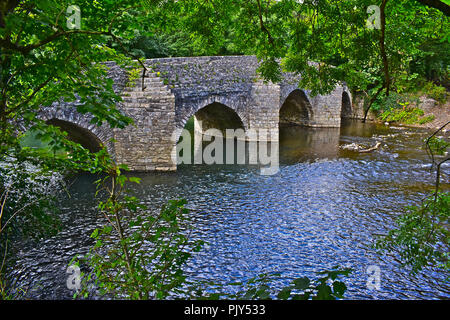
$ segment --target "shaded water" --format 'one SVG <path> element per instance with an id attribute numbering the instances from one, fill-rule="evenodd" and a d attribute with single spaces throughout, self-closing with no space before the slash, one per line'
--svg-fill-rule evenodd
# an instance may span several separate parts
<path id="1" fill-rule="evenodd" d="M 282 128 L 280 132 L 280 172 L 273 176 L 261 176 L 256 166 L 218 165 L 181 165 L 176 173 L 140 174 L 142 181 L 135 191 L 155 211 L 170 198 L 186 198 L 195 222 L 194 238 L 205 240 L 208 244 L 189 261 L 186 271 L 191 278 L 212 280 L 221 283 L 245 280 L 261 273 L 280 273 L 285 281 L 302 276 L 315 277 L 315 273 L 337 265 L 354 268 L 354 272 L 345 281 L 349 289 L 346 296 L 356 299 L 450 298 L 450 288 L 445 274 L 429 269 L 419 275 L 411 276 L 392 255 L 378 256 L 371 247 L 377 234 L 386 233 L 405 206 L 418 204 L 433 187 L 433 179 L 429 171 L 429 161 L 423 148 L 423 140 L 430 132 L 422 130 L 379 126 L 352 122 L 343 125 L 342 129 L 309 129 L 296 127 Z M 30 298 L 56 299 L 70 298 L 72 292 L 66 288 L 66 266 L 73 256 L 85 253 L 91 244 L 89 236 L 100 223 L 92 198 L 94 177 L 83 175 L 77 178 L 71 188 L 71 198 L 62 200 L 63 231 L 53 238 L 39 242 L 24 245 L 18 254 L 14 273 L 19 285 L 28 285 Z M 371 264 L 381 267 L 381 290 L 377 291 L 366 289 L 367 269 Z M 339 148 L 344 145 L 354 143 L 372 147 L 379 140 L 383 146 L 373 153 L 363 154 Z M 445 166 L 443 176 L 444 188 L 449 188 L 449 167 Z"/>

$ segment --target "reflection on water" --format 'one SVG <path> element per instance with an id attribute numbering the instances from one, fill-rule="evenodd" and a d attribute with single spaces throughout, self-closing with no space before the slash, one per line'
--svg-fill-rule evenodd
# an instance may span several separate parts
<path id="1" fill-rule="evenodd" d="M 428 132 L 415 129 L 392 128 L 358 123 L 347 123 L 340 129 L 310 129 L 290 127 L 280 129 L 280 172 L 273 176 L 261 176 L 256 165 L 181 165 L 176 173 L 139 174 L 143 181 L 134 191 L 147 205 L 156 210 L 169 199 L 181 197 L 188 200 L 195 226 L 194 237 L 208 242 L 204 250 L 193 256 L 185 270 L 191 279 L 205 279 L 223 283 L 247 279 L 261 273 L 281 273 L 285 282 L 300 276 L 314 277 L 316 272 L 338 265 L 353 268 L 355 272 L 346 280 L 349 298 L 361 299 L 424 298 L 450 298 L 449 284 L 444 280 L 447 275 L 435 270 L 429 270 L 417 276 L 410 276 L 407 269 L 401 267 L 395 256 L 378 256 L 371 247 L 377 234 L 385 234 L 393 225 L 393 221 L 405 206 L 416 204 L 433 188 L 433 178 L 429 173 L 429 161 L 421 146 Z M 71 293 L 66 287 L 66 267 L 72 256 L 86 252 L 91 244 L 89 234 L 102 222 L 96 211 L 92 197 L 94 176 L 79 176 L 71 188 L 71 198 L 61 200 L 64 230 L 53 238 L 37 243 L 24 245 L 19 253 L 14 274 L 21 285 L 30 285 L 29 297 L 34 298 L 70 298 Z M 367 268 L 372 265 L 381 267 L 381 291 L 372 291 L 366 288 Z M 382 142 L 382 147 L 373 153 L 363 154 L 339 148 L 345 144 L 356 143 L 365 146 L 373 146 L 378 141 Z M 448 166 L 445 166 L 442 180 L 444 188 L 449 189 Z"/>
<path id="2" fill-rule="evenodd" d="M 292 163 L 301 162 L 307 160 L 314 160 L 320 158 L 334 159 L 338 157 L 340 130 L 339 128 L 305 128 L 297 126 L 280 127 L 280 142 L 282 142 L 280 149 L 280 162 L 294 164 Z"/>

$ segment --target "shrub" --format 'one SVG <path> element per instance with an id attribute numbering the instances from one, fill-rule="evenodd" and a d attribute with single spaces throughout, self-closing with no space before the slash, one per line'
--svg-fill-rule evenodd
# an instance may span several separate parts
<path id="1" fill-rule="evenodd" d="M 424 111 L 419 108 L 413 107 L 409 107 L 408 105 L 404 105 L 403 109 L 397 108 L 392 108 L 388 110 L 383 112 L 379 117 L 382 121 L 391 122 L 399 122 L 405 124 L 421 124 L 426 123 L 433 120 L 435 116 L 428 116 L 424 117 Z"/>
<path id="2" fill-rule="evenodd" d="M 397 228 L 390 231 L 388 235 L 379 240 L 377 244 L 378 249 L 398 252 L 401 258 L 403 264 L 411 267 L 413 273 L 417 272 L 429 265 L 434 265 L 449 270 L 450 265 L 448 258 L 450 235 L 448 230 L 447 223 L 450 216 L 450 192 L 434 195 L 425 200 L 422 205 L 409 207 L 407 208 L 407 212 L 401 215 L 397 220 Z"/>
<path id="3" fill-rule="evenodd" d="M 419 124 L 424 124 L 432 121 L 436 118 L 435 117 L 434 115 L 428 115 L 430 116 L 426 116 L 420 119 L 419 120 Z"/>
<path id="4" fill-rule="evenodd" d="M 442 104 L 446 102 L 447 96 L 447 92 L 445 88 L 444 87 L 435 85 L 433 82 L 427 82 L 423 88 L 423 92 L 430 97 Z"/>
<path id="5" fill-rule="evenodd" d="M 191 241 L 186 232 L 192 229 L 188 222 L 188 210 L 184 207 L 186 200 L 170 200 L 156 216 L 148 212 L 146 207 L 136 198 L 129 195 L 125 187 L 125 182 L 132 182 L 139 183 L 140 179 L 133 177 L 126 177 L 120 173 L 120 169 L 116 168 L 115 175 L 108 176 L 97 181 L 99 190 L 105 190 L 108 195 L 106 201 L 101 201 L 98 207 L 108 222 L 104 227 L 95 229 L 91 236 L 96 242 L 88 254 L 84 257 L 74 257 L 72 264 L 79 266 L 81 261 L 88 265 L 89 271 L 86 275 L 82 272 L 82 291 L 75 293 L 74 298 L 80 295 L 86 299 L 92 292 L 91 288 L 95 287 L 99 296 L 107 296 L 115 298 L 138 299 L 164 299 L 181 287 L 185 280 L 182 268 L 193 252 L 200 250 L 203 243 L 199 241 Z"/>
<path id="6" fill-rule="evenodd" d="M 407 97 L 396 92 L 391 92 L 391 93 L 388 97 L 384 96 L 380 96 L 373 104 L 372 109 L 375 111 L 382 112 L 387 111 L 393 109 L 399 108 L 407 104 L 408 104 L 412 103 L 406 98 Z"/>

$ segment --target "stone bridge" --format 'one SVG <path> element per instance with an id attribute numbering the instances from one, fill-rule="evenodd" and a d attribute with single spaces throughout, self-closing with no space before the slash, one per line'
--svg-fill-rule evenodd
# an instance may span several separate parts
<path id="1" fill-rule="evenodd" d="M 103 143 L 118 163 L 126 164 L 132 171 L 176 170 L 176 165 L 172 160 L 176 154 L 174 132 L 180 132 L 191 117 L 202 121 L 203 130 L 210 128 L 227 129 L 277 129 L 280 124 L 292 124 L 315 127 L 340 127 L 341 117 L 351 112 L 351 96 L 346 86 L 339 86 L 328 95 L 311 96 L 310 91 L 297 88 L 299 75 L 286 74 L 280 83 L 266 83 L 257 75 L 258 62 L 255 56 L 227 56 L 221 57 L 166 58 L 146 60 L 145 64 L 148 69 L 144 82 L 144 91 L 140 78 L 130 87 L 127 73 L 112 63 L 108 63 L 110 77 L 114 79 L 114 89 L 122 94 L 123 102 L 118 107 L 125 114 L 134 119 L 134 124 L 124 129 L 111 129 L 106 125 L 99 127 L 89 123 L 91 117 L 77 113 L 75 104 L 57 104 L 43 109 L 41 117 L 49 123 L 59 126 L 69 133 L 69 137 L 93 151 L 98 150 Z"/>

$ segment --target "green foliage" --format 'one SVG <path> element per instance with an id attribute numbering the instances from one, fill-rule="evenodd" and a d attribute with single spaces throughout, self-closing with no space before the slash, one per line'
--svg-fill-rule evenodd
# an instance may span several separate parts
<path id="1" fill-rule="evenodd" d="M 195 120 L 193 116 L 189 118 L 185 125 L 184 129 L 188 130 L 190 132 L 194 132 L 194 130 Z"/>
<path id="2" fill-rule="evenodd" d="M 191 255 L 192 251 L 198 251 L 202 247 L 202 242 L 194 242 L 190 240 L 187 233 L 190 227 L 188 219 L 188 210 L 184 207 L 186 200 L 171 200 L 163 207 L 158 215 L 151 214 L 145 206 L 136 198 L 128 194 L 124 188 L 127 182 L 139 183 L 139 178 L 123 176 L 117 168 L 114 175 L 98 180 L 99 192 L 107 190 L 108 199 L 99 203 L 99 209 L 104 215 L 108 223 L 102 228 L 95 229 L 91 236 L 96 242 L 87 256 L 82 259 L 88 264 L 89 272 L 82 275 L 84 287 L 81 295 L 86 299 L 89 295 L 89 285 L 94 284 L 98 294 L 123 299 L 166 299 L 170 293 L 178 292 L 185 280 L 182 268 Z M 80 265 L 80 260 L 76 258 L 76 264 Z"/>
<path id="3" fill-rule="evenodd" d="M 433 136 L 428 141 L 428 145 L 432 152 L 438 155 L 445 155 L 447 151 L 450 146 L 450 143 L 441 138 Z"/>
<path id="4" fill-rule="evenodd" d="M 427 115 L 429 116 L 425 116 L 419 119 L 419 124 L 423 124 L 431 122 L 435 119 L 435 116 L 433 115 Z"/>
<path id="5" fill-rule="evenodd" d="M 390 231 L 387 235 L 380 238 L 377 242 L 376 246 L 379 250 L 395 252 L 399 255 L 403 264 L 412 268 L 412 273 L 420 272 L 425 266 L 436 266 L 448 271 L 450 267 L 449 260 L 449 247 L 450 237 L 448 226 L 450 214 L 450 193 L 440 191 L 441 166 L 450 159 L 440 156 L 445 155 L 450 144 L 436 135 L 448 125 L 448 123 L 436 131 L 426 140 L 426 149 L 432 163 L 432 169 L 436 167 L 436 174 L 434 192 L 423 201 L 421 205 L 417 206 L 408 207 L 406 212 L 398 217 L 397 222 L 397 227 Z"/>
<path id="6" fill-rule="evenodd" d="M 446 92 L 445 88 L 439 87 L 429 82 L 424 88 L 419 91 L 416 86 L 414 86 L 402 93 L 400 93 L 392 90 L 389 96 L 381 95 L 375 100 L 372 106 L 372 110 L 376 112 L 380 120 L 390 122 L 396 122 L 406 124 L 424 124 L 433 121 L 436 117 L 433 115 L 424 116 L 424 111 L 417 107 L 414 107 L 420 104 L 420 96 L 424 94 L 437 100 L 438 98 L 441 103 L 446 100 Z M 396 83 L 397 87 L 398 90 L 398 83 Z"/>
<path id="7" fill-rule="evenodd" d="M 397 228 L 390 231 L 388 235 L 377 242 L 377 248 L 383 250 L 393 251 L 398 253 L 403 264 L 412 268 L 414 274 L 429 265 L 436 265 L 441 267 L 448 271 L 450 267 L 448 253 L 450 250 L 450 234 L 448 228 L 448 223 L 450 216 L 450 192 L 434 195 L 425 200 L 421 206 L 408 208 L 406 213 L 401 215 L 397 220 Z"/>
<path id="8" fill-rule="evenodd" d="M 132 9 L 133 1 L 76 1 L 81 10 L 81 29 L 69 29 L 66 23 L 65 11 L 74 2 L 57 0 L 19 1 L 8 0 L 1 3 L 0 10 L 0 193 L 1 198 L 0 233 L 1 266 L 7 266 L 9 251 L 14 248 L 12 236 L 39 238 L 54 233 L 59 228 L 53 200 L 57 190 L 63 190 L 54 179 L 69 171 L 102 172 L 106 154 L 104 150 L 96 154 L 92 154 L 79 145 L 68 140 L 67 133 L 44 122 L 38 115 L 43 106 L 48 106 L 62 101 L 69 102 L 77 101 L 77 109 L 80 113 L 92 115 L 92 124 L 99 125 L 106 123 L 115 128 L 122 128 L 131 123 L 131 119 L 123 115 L 116 106 L 122 99 L 113 89 L 113 81 L 107 78 L 108 68 L 101 62 L 114 60 L 125 69 L 134 65 L 129 58 L 106 46 L 109 39 L 117 42 L 132 35 L 130 31 L 146 23 L 138 9 Z M 0 279 L 2 295 L 7 285 L 3 279 L 4 268 L 0 268 Z M 33 134 L 23 136 L 26 129 Z M 135 15 L 129 15 L 131 9 Z"/>
<path id="9" fill-rule="evenodd" d="M 415 73 L 411 73 L 405 70 L 401 70 L 403 71 L 398 72 L 398 74 L 393 85 L 395 92 L 392 93 L 396 94 L 394 93 L 402 94 L 410 92 L 417 92 L 418 88 L 420 88 L 420 81 L 424 78 L 421 78 L 419 74 Z"/>
<path id="10" fill-rule="evenodd" d="M 409 105 L 413 102 L 408 99 L 406 95 L 400 94 L 396 92 L 390 92 L 392 93 L 388 96 L 382 95 L 378 97 L 378 99 L 374 102 L 372 110 L 380 112 L 389 111 L 390 111 L 394 109 L 404 108 L 409 106 Z"/>
<path id="11" fill-rule="evenodd" d="M 447 90 L 443 87 L 442 86 L 438 86 L 431 82 L 427 82 L 424 87 L 423 86 L 422 92 L 428 96 L 443 104 L 444 103 L 446 102 L 448 94 L 447 95 Z"/>
<path id="12" fill-rule="evenodd" d="M 420 78 L 425 79 L 430 82 L 434 82 L 448 88 L 450 84 L 449 79 L 449 68 L 450 58 L 448 54 L 450 50 L 450 42 L 446 41 L 442 41 L 428 37 L 427 36 L 419 46 L 419 50 L 412 59 L 410 65 L 410 72 L 420 75 Z"/>
<path id="13" fill-rule="evenodd" d="M 183 1 L 137 0 L 96 1 L 80 0 L 75 3 L 81 8 L 81 30 L 67 28 L 65 10 L 74 2 L 67 0 L 5 0 L 0 7 L 0 162 L 16 163 L 20 168 L 13 168 L 20 178 L 12 185 L 29 192 L 27 184 L 34 176 L 22 168 L 30 164 L 43 174 L 82 170 L 90 172 L 107 172 L 120 186 L 126 179 L 113 168 L 105 150 L 93 154 L 67 139 L 67 134 L 37 118 L 42 107 L 63 101 L 76 102 L 79 113 L 92 115 L 92 123 L 96 125 L 108 124 L 114 128 L 123 128 L 133 122 L 116 108 L 121 98 L 113 89 L 113 81 L 107 78 L 108 69 L 103 62 L 114 61 L 124 69 L 136 69 L 131 58 L 187 55 L 236 54 L 255 54 L 262 62 L 259 71 L 265 80 L 280 81 L 282 72 L 288 71 L 302 74 L 300 86 L 311 90 L 313 94 L 331 92 L 339 81 L 345 81 L 350 88 L 372 95 L 385 81 L 379 31 L 366 28 L 367 7 L 373 4 L 371 0 L 325 1 L 269 1 L 187 0 Z M 392 100 L 377 101 L 375 107 L 388 113 L 382 114 L 387 121 L 426 122 L 432 119 L 421 116 L 419 110 L 400 104 L 406 101 L 396 101 L 394 107 L 395 91 L 402 93 L 411 91 L 425 79 L 446 86 L 448 82 L 449 19 L 440 12 L 415 1 L 388 1 L 386 9 L 386 34 L 385 43 L 390 80 L 393 85 Z M 7 177 L 11 174 L 4 171 L 0 185 L 0 195 L 10 200 L 2 202 L 3 214 L 0 218 L 1 225 L 5 225 L 5 218 L 18 230 L 35 230 L 34 236 L 42 237 L 44 230 L 56 225 L 50 217 L 51 202 L 34 205 L 10 197 Z M 123 198 L 124 207 L 115 199 L 105 202 L 102 210 L 119 215 L 118 208 L 130 212 L 143 210 L 135 198 Z M 128 288 L 141 285 L 143 270 L 133 269 L 126 281 Z M 441 87 L 425 85 L 427 93 L 442 103 L 446 94 Z M 165 283 L 156 289 L 163 297 L 172 285 Z M 37 133 L 35 137 L 22 139 L 24 128 Z M 43 142 L 34 149 L 28 144 L 33 140 Z M 124 243 L 133 242 L 130 235 L 123 234 Z M 6 233 L 1 232 L 0 236 L 4 249 Z M 51 199 L 52 194 L 45 193 L 42 198 Z M 137 228 L 146 228 L 137 222 Z M 174 211 L 183 209 L 175 205 Z M 177 229 L 172 226 L 166 232 Z M 98 237 L 108 236 L 100 232 Z M 135 297 L 130 288 L 129 295 Z"/>
<path id="14" fill-rule="evenodd" d="M 263 61 L 258 69 L 258 71 L 262 76 L 265 80 L 269 80 L 276 83 L 277 82 L 281 81 L 282 77 L 281 70 L 281 68 L 278 62 L 274 59 L 270 59 L 266 61 Z"/>
<path id="15" fill-rule="evenodd" d="M 64 183 L 61 176 L 54 172 L 46 170 L 29 162 L 23 162 L 13 158 L 7 158 L 0 162 L 0 251 L 1 255 L 0 262 L 0 299 L 14 299 L 22 297 L 24 293 L 22 289 L 13 286 L 9 280 L 3 279 L 3 274 L 5 274 L 13 253 L 18 249 L 14 246 L 14 241 L 21 236 L 31 239 L 39 239 L 56 233 L 60 228 L 60 221 L 57 215 L 58 211 L 54 201 L 59 189 L 64 191 Z"/>
<path id="16" fill-rule="evenodd" d="M 6 237 L 7 233 L 11 234 L 22 235 L 37 239 L 42 237 L 47 234 L 54 234 L 59 228 L 58 218 L 55 215 L 56 211 L 54 200 L 55 191 L 64 187 L 63 180 L 52 172 L 34 166 L 30 163 L 21 162 L 11 158 L 10 161 L 1 163 L 0 168 L 0 185 L 3 186 L 1 193 L 2 206 L 1 225 L 1 234 Z M 17 208 L 21 208 L 20 214 L 17 212 Z"/>
<path id="17" fill-rule="evenodd" d="M 434 120 L 434 115 L 429 115 L 425 116 L 424 110 L 414 106 L 419 104 L 419 99 L 416 95 L 402 94 L 392 91 L 389 96 L 383 95 L 379 96 L 377 100 L 373 104 L 372 110 L 378 113 L 378 117 L 381 121 L 408 124 L 424 124 Z"/>
<path id="18" fill-rule="evenodd" d="M 123 42 L 124 47 L 135 56 L 149 59 L 152 58 L 171 57 L 182 56 L 193 56 L 196 52 L 189 38 L 189 35 L 179 32 L 175 34 L 161 33 L 149 35 L 141 35 L 138 29 L 136 30 L 134 38 Z M 117 50 L 121 51 L 122 49 L 120 45 L 114 44 L 112 42 L 111 46 Z"/>
<path id="19" fill-rule="evenodd" d="M 42 175 L 43 179 L 55 172 L 64 172 L 71 170 L 101 171 L 99 158 L 102 154 L 92 155 L 83 148 L 67 139 L 67 134 L 39 119 L 37 115 L 41 107 L 63 100 L 67 102 L 78 100 L 77 110 L 82 113 L 89 113 L 93 116 L 92 123 L 99 125 L 107 121 L 112 127 L 121 128 L 131 123 L 131 119 L 122 115 L 115 106 L 122 99 L 113 91 L 112 80 L 106 80 L 107 68 L 101 62 L 114 59 L 121 65 L 125 66 L 130 60 L 105 46 L 106 37 L 115 38 L 113 32 L 122 31 L 122 35 L 126 37 L 126 32 L 120 24 L 127 22 L 131 28 L 136 27 L 136 23 L 131 23 L 131 17 L 125 17 L 129 1 L 123 1 L 119 3 L 82 1 L 76 4 L 83 8 L 83 17 L 82 30 L 68 30 L 63 13 L 72 2 L 64 1 L 40 0 L 42 1 L 8 1 L 9 10 L 5 12 L 5 7 L 1 6 L 0 41 L 0 162 L 11 162 L 16 164 L 10 176 L 18 175 L 14 187 L 26 194 L 32 191 L 27 189 L 26 183 Z M 40 222 L 46 227 L 49 223 L 46 208 L 52 205 L 29 205 L 30 198 L 22 197 L 20 201 L 14 200 L 8 192 L 8 200 L 5 204 L 1 223 L 9 216 L 14 216 L 16 228 L 25 228 L 41 230 Z M 0 181 L 0 193 L 6 195 L 9 187 L 6 181 Z M 35 167 L 32 178 L 23 168 L 31 165 Z M 27 128 L 32 134 L 24 135 L 19 128 Z M 42 192 L 41 197 L 46 198 L 45 190 L 37 187 L 36 192 Z M 20 221 L 29 214 L 34 218 L 32 220 Z M 31 149 L 29 143 L 35 143 Z"/>
<path id="20" fill-rule="evenodd" d="M 429 116 L 423 117 L 425 113 L 421 109 L 414 107 L 406 107 L 399 109 L 401 108 L 391 109 L 386 111 L 382 113 L 379 117 L 382 121 L 391 122 L 396 122 L 406 124 L 421 124 L 426 123 L 433 120 L 435 117 Z"/>
<path id="21" fill-rule="evenodd" d="M 250 279 L 244 283 L 240 282 L 235 282 L 230 284 L 239 288 L 236 293 L 228 294 L 220 291 L 220 286 L 216 285 L 214 289 L 205 290 L 198 288 L 194 291 L 195 295 L 190 298 L 215 300 L 221 298 L 227 299 L 248 300 L 267 300 L 271 299 L 286 300 L 330 300 L 343 299 L 344 295 L 347 290 L 347 286 L 339 278 L 343 276 L 347 276 L 353 271 L 349 268 L 341 269 L 337 266 L 330 270 L 323 271 L 318 273 L 318 278 L 313 280 L 306 277 L 295 278 L 288 286 L 277 289 L 274 281 L 279 280 L 280 274 L 262 274 Z"/>

